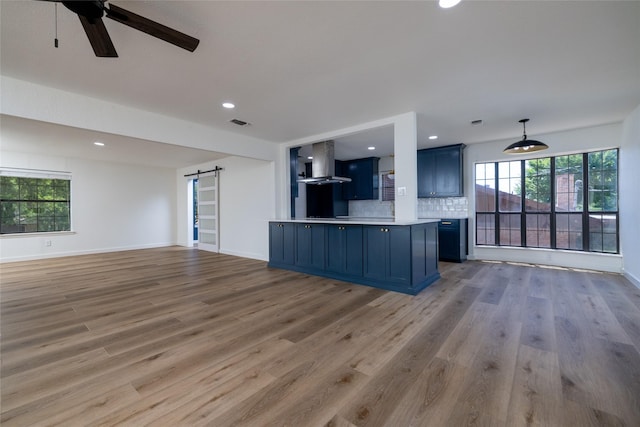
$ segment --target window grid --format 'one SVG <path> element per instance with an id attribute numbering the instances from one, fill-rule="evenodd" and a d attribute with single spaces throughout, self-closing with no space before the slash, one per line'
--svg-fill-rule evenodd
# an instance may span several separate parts
<path id="1" fill-rule="evenodd" d="M 476 245 L 518 246 L 611 253 L 619 253 L 618 189 L 618 149 L 518 161 L 475 164 L 476 210 Z M 487 172 L 495 169 L 495 177 Z"/>
<path id="2" fill-rule="evenodd" d="M 38 232 L 70 231 L 70 181 L 65 179 L 49 179 L 8 176 L 2 175 L 0 179 L 0 234 L 12 234 Z"/>
<path id="3" fill-rule="evenodd" d="M 394 171 L 389 171 L 381 173 L 381 181 L 382 185 L 381 200 L 384 201 L 395 201 L 395 188 Z"/>

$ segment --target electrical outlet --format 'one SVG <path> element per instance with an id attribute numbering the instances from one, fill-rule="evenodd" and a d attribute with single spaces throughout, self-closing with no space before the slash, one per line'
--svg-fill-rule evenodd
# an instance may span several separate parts
<path id="1" fill-rule="evenodd" d="M 45 246 L 47 247 L 51 247 L 52 245 L 52 241 L 50 240 L 45 240 Z"/>
<path id="2" fill-rule="evenodd" d="M 397 192 L 398 192 L 398 196 L 406 196 L 407 194 L 407 188 L 405 187 L 398 187 Z"/>

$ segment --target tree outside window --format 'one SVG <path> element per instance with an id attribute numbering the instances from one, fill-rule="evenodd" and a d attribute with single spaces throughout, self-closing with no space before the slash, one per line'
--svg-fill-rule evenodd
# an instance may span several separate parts
<path id="1" fill-rule="evenodd" d="M 536 247 L 614 253 L 618 253 L 618 149 L 595 152 L 517 161 L 476 164 L 476 244 L 481 245 L 498 245 Z"/>
<path id="2" fill-rule="evenodd" d="M 0 234 L 43 232 L 70 231 L 70 179 L 57 179 L 8 176 L 2 175 L 0 179 Z"/>

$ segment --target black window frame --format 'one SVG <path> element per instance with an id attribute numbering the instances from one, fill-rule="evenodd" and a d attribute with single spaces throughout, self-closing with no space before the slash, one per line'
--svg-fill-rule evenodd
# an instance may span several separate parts
<path id="1" fill-rule="evenodd" d="M 71 179 L 70 174 L 33 171 L 18 173 L 2 170 L 0 176 L 0 235 L 16 235 L 40 233 L 58 233 L 71 231 Z M 16 180 L 16 182 L 8 184 L 10 180 Z M 17 194 L 13 191 L 17 187 Z"/>
<path id="2" fill-rule="evenodd" d="M 477 210 L 477 201 L 475 213 L 475 245 L 483 247 L 520 247 L 595 253 L 614 254 L 620 253 L 619 186 L 619 167 L 620 161 L 618 147 L 573 154 L 582 155 L 582 167 L 583 181 L 581 190 L 582 202 L 582 211 L 556 211 L 556 158 L 565 155 L 551 156 L 544 156 L 519 160 L 521 167 L 520 185 L 522 194 L 520 202 L 521 208 L 519 212 L 500 210 L 499 167 L 499 161 L 491 162 L 479 162 L 475 165 L 484 165 L 485 169 L 490 165 L 494 165 L 494 204 L 493 211 L 483 211 Z M 616 210 L 591 210 L 591 203 L 589 176 L 589 155 L 596 153 L 603 153 L 616 150 L 616 175 L 615 180 L 616 202 Z M 550 211 L 528 211 L 526 206 L 525 167 L 527 161 L 550 158 Z M 557 215 L 582 215 L 582 249 L 576 249 L 563 247 L 557 248 Z M 596 216 L 612 216 L 615 221 L 615 252 L 605 250 L 604 236 L 614 234 L 604 232 L 604 225 L 599 233 L 602 237 L 599 250 L 594 250 L 591 239 L 590 218 Z M 527 242 L 527 215 L 541 214 L 550 215 L 549 222 L 550 229 L 549 246 L 540 246 L 532 245 Z M 501 242 L 501 217 L 514 216 L 520 216 L 520 246 Z M 486 223 L 485 218 L 493 216 L 495 234 L 493 243 L 480 243 L 478 238 L 479 234 L 478 225 Z M 478 183 L 476 175 L 477 166 L 474 166 L 474 196 L 478 198 L 477 187 Z M 485 235 L 482 240 L 487 241 Z M 483 221 L 479 221 L 481 215 Z M 481 232 L 485 232 L 484 227 Z"/>

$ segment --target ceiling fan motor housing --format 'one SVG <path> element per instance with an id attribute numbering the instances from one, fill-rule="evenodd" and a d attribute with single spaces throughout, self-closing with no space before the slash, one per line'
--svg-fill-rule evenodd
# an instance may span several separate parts
<path id="1" fill-rule="evenodd" d="M 81 16 L 92 20 L 102 18 L 104 14 L 104 0 L 92 0 L 90 1 L 62 1 L 63 5 L 75 13 Z"/>

